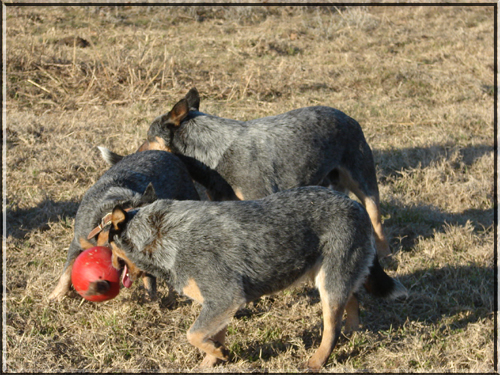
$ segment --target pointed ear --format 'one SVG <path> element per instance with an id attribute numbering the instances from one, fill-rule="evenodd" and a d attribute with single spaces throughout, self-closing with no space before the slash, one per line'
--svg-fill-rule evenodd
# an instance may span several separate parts
<path id="1" fill-rule="evenodd" d="M 200 103 L 200 99 L 199 94 L 196 88 L 193 88 L 186 94 L 185 99 L 187 100 L 189 109 L 194 110 L 199 110 Z"/>
<path id="2" fill-rule="evenodd" d="M 113 229 L 117 231 L 121 231 L 123 228 L 127 220 L 127 217 L 126 213 L 122 207 L 118 205 L 113 209 L 111 218 L 112 224 Z"/>
<path id="3" fill-rule="evenodd" d="M 157 200 L 158 198 L 155 191 L 153 184 L 150 182 L 147 187 L 143 194 L 141 199 L 142 203 L 151 203 Z"/>
<path id="4" fill-rule="evenodd" d="M 166 119 L 162 119 L 162 120 L 166 121 L 167 125 L 178 127 L 182 121 L 188 115 L 189 111 L 189 106 L 188 101 L 184 98 L 174 105 L 173 109 L 166 115 Z"/>

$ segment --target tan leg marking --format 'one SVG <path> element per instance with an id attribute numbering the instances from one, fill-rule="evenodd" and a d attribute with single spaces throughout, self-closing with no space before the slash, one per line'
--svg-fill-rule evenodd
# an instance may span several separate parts
<path id="1" fill-rule="evenodd" d="M 49 296 L 49 300 L 55 300 L 59 301 L 69 292 L 71 284 L 71 274 L 74 260 L 66 269 L 61 276 L 57 285 L 53 291 Z"/>
<path id="2" fill-rule="evenodd" d="M 206 193 L 207 198 L 209 201 L 213 201 L 213 200 L 208 190 L 205 190 L 205 195 Z"/>
<path id="3" fill-rule="evenodd" d="M 382 227 L 380 209 L 379 198 L 376 196 L 372 198 L 365 195 L 359 187 L 359 184 L 353 179 L 348 171 L 343 168 L 339 170 L 341 182 L 344 185 L 358 197 L 366 209 L 371 220 L 374 231 L 377 253 L 380 259 L 390 254 L 390 249 Z"/>
<path id="4" fill-rule="evenodd" d="M 227 361 L 228 359 L 227 351 L 223 345 L 215 342 L 210 337 L 210 333 L 199 331 L 191 332 L 191 329 L 187 334 L 187 338 L 189 343 L 203 351 L 209 356 L 219 360 Z"/>
<path id="5" fill-rule="evenodd" d="M 202 304 L 204 299 L 195 280 L 191 277 L 188 281 L 187 285 L 183 288 L 183 292 L 185 295 Z"/>
<path id="6" fill-rule="evenodd" d="M 336 305 L 329 301 L 328 292 L 325 288 L 324 281 L 325 275 L 323 269 L 320 269 L 316 281 L 320 294 L 323 313 L 323 333 L 321 343 L 314 355 L 309 360 L 306 367 L 316 371 L 320 369 L 327 361 L 340 334 L 344 306 Z"/>
<path id="7" fill-rule="evenodd" d="M 346 308 L 345 332 L 351 332 L 359 330 L 359 304 L 358 300 L 354 294 L 352 294 L 347 303 Z"/>
<path id="8" fill-rule="evenodd" d="M 213 367 L 221 362 L 222 361 L 218 358 L 209 354 L 207 354 L 201 364 L 200 367 Z M 214 336 L 212 338 L 213 341 L 218 343 L 222 346 L 224 346 L 227 327 L 228 326 L 226 326 Z"/>
<path id="9" fill-rule="evenodd" d="M 365 196 L 363 203 L 366 208 L 372 222 L 374 230 L 375 238 L 375 242 L 378 256 L 380 259 L 385 257 L 390 254 L 390 248 L 384 233 L 381 221 L 380 208 L 379 203 L 375 202 L 371 199 Z"/>
<path id="10" fill-rule="evenodd" d="M 228 359 L 228 351 L 224 346 L 226 327 L 230 320 L 242 305 L 243 304 L 235 304 L 220 314 L 202 322 L 202 326 L 196 330 L 192 329 L 197 323 L 200 318 L 200 316 L 193 324 L 187 334 L 188 341 L 194 346 L 205 352 L 209 357 L 202 362 L 208 365 L 214 365 L 218 360 L 227 361 Z"/>
<path id="11" fill-rule="evenodd" d="M 147 292 L 149 297 L 153 300 L 157 299 L 156 298 L 156 287 L 155 282 L 152 276 L 148 275 L 144 275 L 142 279 L 143 281 L 144 286 Z"/>

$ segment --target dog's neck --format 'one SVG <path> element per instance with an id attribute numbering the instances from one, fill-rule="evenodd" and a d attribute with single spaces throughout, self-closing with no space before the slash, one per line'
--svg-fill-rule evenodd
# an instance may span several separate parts
<path id="1" fill-rule="evenodd" d="M 223 156 L 230 147 L 234 140 L 238 138 L 246 130 L 246 126 L 244 122 L 219 117 L 196 112 L 194 116 L 190 117 L 187 121 L 183 122 L 180 128 L 174 134 L 172 141 L 172 150 L 194 158 L 201 161 L 212 169 L 216 169 L 220 162 Z"/>
<path id="2" fill-rule="evenodd" d="M 130 259 L 140 268 L 158 277 L 166 277 L 170 272 L 174 264 L 177 253 L 177 248 L 169 237 L 169 231 L 175 227 L 169 220 L 168 210 L 173 201 L 170 200 L 159 200 L 138 210 L 128 223 L 126 229 L 117 243 L 120 245 L 124 244 L 129 251 Z"/>

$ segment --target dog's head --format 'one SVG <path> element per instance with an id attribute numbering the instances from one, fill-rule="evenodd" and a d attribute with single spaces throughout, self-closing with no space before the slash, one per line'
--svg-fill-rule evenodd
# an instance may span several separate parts
<path id="1" fill-rule="evenodd" d="M 139 268 L 130 258 L 127 254 L 133 253 L 133 244 L 123 236 L 128 223 L 135 214 L 135 211 L 126 211 L 121 205 L 117 205 L 113 210 L 111 216 L 111 225 L 108 232 L 107 239 L 112 251 L 112 263 L 115 268 L 121 271 L 121 278 L 122 282 L 125 287 L 130 287 L 137 278 L 144 276 L 146 272 Z M 157 200 L 157 196 L 152 183 L 150 183 L 143 194 L 141 199 L 144 204 L 148 204 Z"/>
<path id="2" fill-rule="evenodd" d="M 147 140 L 141 145 L 138 151 L 153 150 L 162 150 L 172 152 L 172 140 L 174 133 L 179 127 L 181 123 L 188 115 L 190 110 L 199 111 L 200 99 L 199 94 L 196 88 L 192 88 L 186 95 L 185 97 L 175 104 L 171 111 L 156 118 L 150 126 L 147 136 Z"/>
<path id="3" fill-rule="evenodd" d="M 123 232 L 124 232 L 132 214 L 127 213 L 121 206 L 117 206 L 113 209 L 112 216 L 112 222 L 110 227 L 108 240 L 112 251 L 112 264 L 114 268 L 121 271 L 121 280 L 123 285 L 129 289 L 135 280 L 145 275 L 145 272 L 138 267 L 130 258 L 127 254 L 131 252 L 130 246 L 122 237 Z"/>

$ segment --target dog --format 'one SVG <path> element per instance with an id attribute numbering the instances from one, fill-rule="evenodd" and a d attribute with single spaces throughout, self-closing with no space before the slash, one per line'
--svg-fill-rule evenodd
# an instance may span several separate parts
<path id="1" fill-rule="evenodd" d="M 351 191 L 358 197 L 367 210 L 374 228 L 378 255 L 381 259 L 391 253 L 390 248 L 382 228 L 378 187 L 373 156 L 358 122 L 337 109 L 323 106 L 306 107 L 275 116 L 256 119 L 244 122 L 209 115 L 199 111 L 200 99 L 197 89 L 193 88 L 167 113 L 156 118 L 149 127 L 146 140 L 138 150 L 159 149 L 193 157 L 215 170 L 230 184 L 239 199 L 258 199 L 273 193 L 294 187 L 314 185 L 330 186 L 342 192 Z"/>
<path id="2" fill-rule="evenodd" d="M 207 354 L 201 366 L 211 366 L 228 359 L 228 352 L 224 345 L 226 327 L 231 318 L 243 305 L 264 295 L 272 294 L 308 279 L 313 279 L 319 292 L 323 309 L 324 325 L 320 347 L 306 364 L 311 370 L 318 370 L 325 364 L 340 334 L 343 311 L 347 311 L 346 327 L 354 327 L 360 322 L 356 292 L 364 284 L 366 290 L 374 295 L 391 299 L 407 295 L 407 290 L 400 282 L 387 275 L 378 263 L 372 226 L 369 216 L 361 204 L 329 188 L 315 186 L 296 188 L 275 193 L 259 200 L 216 202 L 177 201 L 160 199 L 146 206 L 126 212 L 120 205 L 113 209 L 109 237 L 113 266 L 119 270 L 129 285 L 136 279 L 147 273 L 166 279 L 175 290 L 202 304 L 201 312 L 187 334 L 188 342 Z M 154 188 L 150 185 L 145 194 L 154 195 Z"/>
<path id="3" fill-rule="evenodd" d="M 145 152 L 136 153 L 123 157 L 113 153 L 107 149 L 99 147 L 103 158 L 109 163 L 113 164 L 85 194 L 77 211 L 75 219 L 74 237 L 69 247 L 66 261 L 63 272 L 56 287 L 49 296 L 49 300 L 60 300 L 69 292 L 71 284 L 71 273 L 74 261 L 83 250 L 96 246 L 103 246 L 107 244 L 108 236 L 108 229 L 103 230 L 106 225 L 110 223 L 110 213 L 115 205 L 120 204 L 125 207 L 134 208 L 151 203 L 158 198 L 167 199 L 190 200 L 200 200 L 188 171 L 179 158 L 172 154 L 164 151 L 153 150 Z M 149 296 L 155 299 L 156 291 L 156 279 L 150 275 L 144 275 L 144 285 Z M 102 294 L 106 292 L 107 284 L 103 281 L 89 286 L 89 293 Z M 157 192 L 153 195 L 143 194 L 150 183 Z"/>

